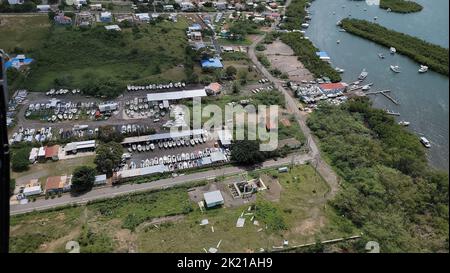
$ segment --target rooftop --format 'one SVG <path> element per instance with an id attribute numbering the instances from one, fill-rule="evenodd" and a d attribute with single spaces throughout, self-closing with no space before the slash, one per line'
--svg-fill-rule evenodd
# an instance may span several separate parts
<path id="1" fill-rule="evenodd" d="M 201 64 L 202 68 L 223 68 L 223 64 L 221 62 L 218 58 L 211 58 L 209 59 L 205 59 L 201 61 Z"/>
<path id="2" fill-rule="evenodd" d="M 149 102 L 153 101 L 174 100 L 184 99 L 198 97 L 202 97 L 207 96 L 205 89 L 196 89 L 194 90 L 187 90 L 172 92 L 155 93 L 151 93 L 147 94 L 147 99 Z"/>
<path id="3" fill-rule="evenodd" d="M 208 204 L 223 203 L 224 201 L 223 197 L 220 191 L 218 190 L 216 191 L 215 191 L 204 193 L 204 199 L 207 205 Z"/>

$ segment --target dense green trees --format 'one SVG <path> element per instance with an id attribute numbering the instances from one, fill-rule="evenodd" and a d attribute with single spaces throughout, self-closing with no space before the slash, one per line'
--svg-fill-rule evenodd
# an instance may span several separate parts
<path id="1" fill-rule="evenodd" d="M 95 180 L 95 176 L 96 172 L 94 168 L 86 166 L 80 166 L 75 169 L 73 173 L 71 189 L 72 192 L 77 193 L 88 191 L 93 187 Z"/>
<path id="2" fill-rule="evenodd" d="M 391 11 L 399 13 L 407 13 L 418 12 L 422 10 L 423 8 L 421 5 L 413 1 L 397 0 L 380 0 L 380 8 L 385 9 L 391 9 Z"/>
<path id="3" fill-rule="evenodd" d="M 230 34 L 233 36 L 229 37 L 234 40 L 239 40 L 243 39 L 249 34 L 259 34 L 259 29 L 258 31 L 259 26 L 254 22 L 249 20 L 239 20 L 232 23 L 229 29 Z"/>
<path id="4" fill-rule="evenodd" d="M 264 153 L 260 151 L 259 146 L 259 142 L 250 140 L 238 140 L 233 143 L 231 150 L 231 159 L 240 165 L 251 165 L 260 163 L 264 161 L 265 157 Z"/>
<path id="5" fill-rule="evenodd" d="M 14 192 L 16 185 L 16 181 L 15 179 L 11 179 L 10 181 L 10 185 L 9 187 L 10 191 L 10 195 L 11 197 L 14 193 Z"/>
<path id="6" fill-rule="evenodd" d="M 0 2 L 0 12 L 7 13 L 17 13 L 28 12 L 32 12 L 36 10 L 36 5 L 41 3 L 40 2 L 42 1 L 37 0 L 31 1 L 33 0 L 25 0 L 23 4 L 20 4 L 10 5 L 7 0 Z"/>
<path id="7" fill-rule="evenodd" d="M 99 145 L 96 149 L 96 157 L 94 161 L 97 167 L 97 172 L 106 174 L 109 177 L 111 177 L 114 169 L 118 167 L 121 161 L 121 158 L 123 151 L 121 144 L 114 142 L 107 143 L 103 143 Z"/>
<path id="8" fill-rule="evenodd" d="M 105 143 L 113 141 L 119 143 L 123 141 L 124 136 L 112 126 L 111 125 L 107 125 L 105 126 L 100 126 L 98 132 L 97 139 Z"/>
<path id="9" fill-rule="evenodd" d="M 338 72 L 333 69 L 330 64 L 321 60 L 316 54 L 318 50 L 309 39 L 304 39 L 302 34 L 297 32 L 292 32 L 290 33 L 285 33 L 281 35 L 281 40 L 292 48 L 299 60 L 315 77 L 326 77 L 330 78 L 334 82 L 338 82 L 342 80 Z"/>
<path id="10" fill-rule="evenodd" d="M 233 66 L 232 65 L 228 66 L 225 70 L 225 75 L 228 77 L 233 78 L 237 73 L 237 69 Z"/>
<path id="11" fill-rule="evenodd" d="M 24 147 L 12 151 L 11 166 L 12 170 L 16 172 L 20 172 L 25 171 L 29 169 L 29 157 L 31 149 L 31 147 Z"/>
<path id="12" fill-rule="evenodd" d="M 340 192 L 332 204 L 339 214 L 350 220 L 363 231 L 367 240 L 374 240 L 380 243 L 382 252 L 421 252 L 448 251 L 448 185 L 448 175 L 428 167 L 424 151 L 417 137 L 407 131 L 381 110 L 373 109 L 367 98 L 351 100 L 340 107 L 323 104 L 313 113 L 308 121 L 308 125 L 320 140 L 320 146 L 333 167 L 345 181 Z"/>
<path id="13" fill-rule="evenodd" d="M 304 21 L 306 14 L 305 7 L 306 9 L 307 3 L 310 1 L 306 0 L 292 0 L 291 4 L 289 6 L 286 11 L 286 15 L 285 13 L 286 18 L 283 23 L 282 26 L 283 29 L 292 30 L 296 29 L 300 29 L 301 25 Z"/>
<path id="14" fill-rule="evenodd" d="M 433 70 L 437 72 L 449 76 L 449 53 L 448 49 L 427 42 L 415 37 L 388 29 L 380 25 L 363 20 L 345 18 L 347 19 L 342 20 L 342 27 L 348 32 L 362 37 L 387 47 L 395 47 L 397 52 L 407 56 L 419 63 L 428 66 Z"/>

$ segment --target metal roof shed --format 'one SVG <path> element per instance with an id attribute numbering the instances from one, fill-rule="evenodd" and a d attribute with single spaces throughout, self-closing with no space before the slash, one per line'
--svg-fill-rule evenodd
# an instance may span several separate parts
<path id="1" fill-rule="evenodd" d="M 207 207 L 209 208 L 224 204 L 224 200 L 222 195 L 220 191 L 214 191 L 210 192 L 204 193 L 204 199 Z"/>
<path id="2" fill-rule="evenodd" d="M 40 147 L 38 153 L 38 157 L 45 157 L 45 148 L 44 147 Z"/>
<path id="3" fill-rule="evenodd" d="M 99 175 L 95 176 L 94 186 L 95 185 L 101 185 L 106 184 L 107 180 L 106 174 L 102 174 L 104 175 Z"/>
<path id="4" fill-rule="evenodd" d="M 147 94 L 147 99 L 149 102 L 156 101 L 163 101 L 168 100 L 166 101 L 184 99 L 198 97 L 203 97 L 207 96 L 205 89 L 197 89 L 193 90 L 187 90 L 174 92 L 152 93 Z"/>
<path id="5" fill-rule="evenodd" d="M 39 185 L 40 186 L 25 187 L 23 191 L 24 196 L 28 196 L 41 194 L 42 192 L 41 186 Z"/>
<path id="6" fill-rule="evenodd" d="M 212 164 L 212 161 L 210 156 L 206 156 L 208 157 L 203 157 L 201 160 L 201 164 L 203 165 L 207 165 Z"/>
<path id="7" fill-rule="evenodd" d="M 210 154 L 211 160 L 213 163 L 218 162 L 219 162 L 227 161 L 226 155 L 221 152 L 213 152 Z"/>

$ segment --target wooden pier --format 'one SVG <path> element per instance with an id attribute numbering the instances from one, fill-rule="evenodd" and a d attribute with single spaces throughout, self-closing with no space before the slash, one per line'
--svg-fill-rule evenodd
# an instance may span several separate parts
<path id="1" fill-rule="evenodd" d="M 388 99 L 394 103 L 394 104 L 399 105 L 400 103 L 388 94 L 386 94 L 392 91 L 388 90 L 382 90 L 381 91 L 377 91 L 367 92 L 364 94 L 368 95 L 372 95 L 381 94 L 383 95 Z"/>

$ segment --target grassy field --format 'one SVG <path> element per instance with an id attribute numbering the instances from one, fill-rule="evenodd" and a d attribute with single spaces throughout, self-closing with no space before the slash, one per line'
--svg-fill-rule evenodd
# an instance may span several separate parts
<path id="1" fill-rule="evenodd" d="M 85 30 L 49 25 L 47 16 L 36 16 L 34 17 L 12 17 L 2 20 L 0 27 L 0 36 L 5 37 L 10 36 L 11 40 L 2 39 L 0 46 L 11 52 L 15 46 L 19 46 L 29 52 L 29 56 L 35 59 L 28 76 L 22 80 L 20 86 L 33 91 L 46 91 L 51 88 L 59 87 L 88 89 L 87 85 L 97 85 L 100 91 L 94 93 L 109 96 L 111 92 L 102 92 L 104 86 L 109 86 L 116 96 L 129 83 L 141 83 L 184 80 L 185 76 L 183 68 L 177 67 L 184 62 L 184 51 L 187 44 L 187 39 L 184 31 L 188 24 L 184 17 L 180 17 L 177 23 L 166 21 L 129 28 L 123 28 L 121 32 L 106 31 L 101 23 L 93 27 Z M 18 27 L 8 27 L 18 23 Z"/>
<path id="2" fill-rule="evenodd" d="M 203 252 L 203 248 L 216 247 L 221 239 L 220 252 L 257 252 L 261 248 L 268 249 L 282 244 L 283 239 L 288 239 L 291 245 L 309 242 L 314 242 L 317 238 L 328 239 L 355 233 L 353 227 L 336 215 L 332 209 L 326 205 L 325 196 L 329 189 L 325 182 L 317 175 L 312 167 L 306 165 L 294 168 L 289 173 L 279 174 L 275 171 L 266 170 L 261 173 L 253 173 L 248 175 L 257 177 L 262 174 L 270 190 L 258 194 L 256 202 L 257 215 L 266 215 L 254 219 L 260 222 L 258 227 L 251 222 L 251 216 L 245 216 L 246 222 L 243 228 L 235 228 L 238 217 L 250 206 L 216 208 L 202 213 L 196 204 L 189 199 L 186 187 L 168 189 L 162 191 L 137 194 L 117 198 L 80 207 L 72 207 L 50 212 L 37 212 L 11 217 L 11 252 L 63 252 L 67 240 L 79 240 L 82 252 L 100 252 L 104 251 L 125 252 L 131 251 L 144 252 Z M 275 218 L 284 223 L 286 229 L 265 229 L 265 225 L 270 223 Z M 199 226 L 201 219 L 209 219 L 209 225 Z"/>
<path id="3" fill-rule="evenodd" d="M 42 46 L 49 31 L 48 31 L 50 24 L 47 15 L 39 15 L 21 16 L 19 17 L 11 15 L 0 15 L 0 47 L 9 53 L 13 52 L 15 48 L 19 49 L 23 49 L 27 51 L 31 51 Z"/>

